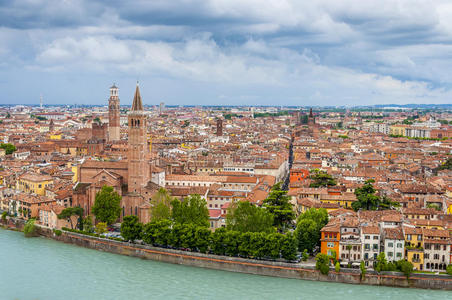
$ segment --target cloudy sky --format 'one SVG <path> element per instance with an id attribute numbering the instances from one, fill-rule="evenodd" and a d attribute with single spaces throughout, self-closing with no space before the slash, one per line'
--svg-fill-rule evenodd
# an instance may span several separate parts
<path id="1" fill-rule="evenodd" d="M 46 104 L 106 104 L 110 86 L 114 81 L 120 88 L 121 105 L 131 103 L 135 82 L 139 80 L 144 103 L 154 105 L 162 101 L 168 104 L 263 105 L 354 105 L 396 103 L 452 103 L 452 0 L 313 0 L 309 1 L 269 0 L 139 0 L 131 1 L 107 0 L 103 1 L 87 0 L 0 0 L 0 104 L 38 104 L 41 93 Z"/>

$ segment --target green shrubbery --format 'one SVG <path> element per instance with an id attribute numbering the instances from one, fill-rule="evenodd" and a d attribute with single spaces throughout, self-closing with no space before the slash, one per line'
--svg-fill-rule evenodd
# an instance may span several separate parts
<path id="1" fill-rule="evenodd" d="M 380 253 L 377 257 L 377 262 L 375 268 L 376 272 L 387 271 L 398 271 L 404 273 L 404 274 L 408 279 L 413 271 L 413 264 L 410 262 L 406 260 L 401 260 L 394 262 L 387 262 L 386 258 L 384 253 Z"/>
<path id="2" fill-rule="evenodd" d="M 7 218 L 8 214 L 8 212 L 4 211 L 1 216 L 1 221 L 2 219 L 3 223 L 6 223 Z"/>
<path id="3" fill-rule="evenodd" d="M 340 272 L 340 267 L 341 269 L 340 265 L 339 261 L 338 263 L 337 261 L 335 265 L 335 270 L 336 272 Z"/>
<path id="4" fill-rule="evenodd" d="M 53 233 L 54 232 L 56 236 L 61 236 L 62 232 L 62 231 L 57 229 L 53 229 Z"/>
<path id="5" fill-rule="evenodd" d="M 447 274 L 452 276 L 452 264 L 451 264 L 447 266 L 446 271 Z"/>
<path id="6" fill-rule="evenodd" d="M 322 275 L 327 275 L 329 272 L 330 256 L 320 253 L 316 255 L 316 269 L 320 271 Z"/>
<path id="7" fill-rule="evenodd" d="M 29 219 L 26 223 L 23 230 L 25 236 L 28 237 L 33 237 L 38 235 L 39 228 L 35 225 L 35 219 L 31 218 L 33 219 Z"/>

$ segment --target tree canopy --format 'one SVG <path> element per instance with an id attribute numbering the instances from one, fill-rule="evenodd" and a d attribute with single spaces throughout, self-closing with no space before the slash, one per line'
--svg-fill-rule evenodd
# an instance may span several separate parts
<path id="1" fill-rule="evenodd" d="M 324 171 L 317 169 L 311 170 L 310 180 L 311 179 L 312 181 L 310 187 L 314 188 L 325 187 L 334 186 L 337 184 L 336 181 L 331 175 Z"/>
<path id="2" fill-rule="evenodd" d="M 246 201 L 242 201 L 237 203 L 232 203 L 230 207 L 226 216 L 226 226 L 228 230 L 233 230 L 241 232 L 261 232 L 270 233 L 275 231 L 273 225 L 274 219 L 273 215 L 264 208 L 259 207 L 254 205 Z"/>
<path id="3" fill-rule="evenodd" d="M 7 155 L 11 154 L 17 150 L 17 149 L 13 144 L 9 143 L 1 143 L 0 145 L 0 149 L 1 148 L 5 150 L 5 154 Z"/>
<path id="4" fill-rule="evenodd" d="M 388 197 L 384 196 L 379 196 L 375 193 L 377 192 L 373 185 L 374 181 L 371 179 L 366 181 L 362 187 L 356 188 L 355 194 L 358 200 L 352 203 L 352 207 L 356 212 L 360 209 L 367 210 L 380 210 L 389 209 L 399 206 L 399 203 L 391 201 Z"/>
<path id="5" fill-rule="evenodd" d="M 71 227 L 72 230 L 73 228 L 73 224 L 72 219 L 71 217 L 75 215 L 76 216 L 78 216 L 78 220 L 79 226 L 78 225 L 79 229 L 81 226 L 80 226 L 83 215 L 83 208 L 79 207 L 68 207 L 64 209 L 63 209 L 61 213 L 57 215 L 58 219 L 68 219 L 66 220 L 70 221 Z"/>
<path id="6" fill-rule="evenodd" d="M 141 238 L 143 229 L 143 224 L 139 222 L 139 220 L 137 216 L 133 215 L 128 215 L 130 216 L 125 216 L 121 225 L 121 236 L 127 241 L 133 241 Z"/>
<path id="7" fill-rule="evenodd" d="M 153 221 L 164 220 L 169 220 L 171 216 L 171 203 L 173 199 L 165 188 L 160 188 L 157 193 L 153 195 L 150 202 L 151 202 L 151 210 L 150 208 L 151 216 L 151 220 Z"/>
<path id="8" fill-rule="evenodd" d="M 294 212 L 292 208 L 292 204 L 289 202 L 290 198 L 287 194 L 287 191 L 281 190 L 281 183 L 276 183 L 273 187 L 268 197 L 264 200 L 263 205 L 274 217 L 273 224 L 275 226 L 280 230 L 283 231 L 291 224 L 295 217 Z"/>
<path id="9" fill-rule="evenodd" d="M 171 217 L 174 222 L 180 224 L 193 224 L 199 226 L 209 227 L 209 214 L 206 201 L 199 196 L 201 195 L 191 195 L 182 201 L 176 199 L 172 200 L 171 205 L 172 206 Z"/>
<path id="10" fill-rule="evenodd" d="M 317 209 L 315 208 L 311 208 L 298 217 L 297 226 L 295 233 L 298 243 L 298 248 L 301 250 L 307 249 L 306 250 L 312 253 L 315 247 L 320 245 L 320 239 L 321 235 L 320 231 L 328 222 L 328 215 L 326 209 L 322 208 Z"/>
<path id="11" fill-rule="evenodd" d="M 95 202 L 92 208 L 92 211 L 95 216 L 97 220 L 110 224 L 114 223 L 120 216 L 121 209 L 120 206 L 121 196 L 115 191 L 113 187 L 109 186 L 103 186 L 101 190 L 97 193 L 95 198 Z"/>

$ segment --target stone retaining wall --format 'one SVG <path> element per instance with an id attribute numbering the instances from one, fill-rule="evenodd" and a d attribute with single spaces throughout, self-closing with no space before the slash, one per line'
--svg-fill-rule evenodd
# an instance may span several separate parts
<path id="1" fill-rule="evenodd" d="M 41 228 L 41 234 L 45 236 L 59 241 L 102 251 L 170 263 L 221 270 L 268 276 L 320 281 L 357 284 L 380 285 L 396 287 L 408 287 L 430 289 L 437 289 L 452 290 L 452 277 L 447 275 L 421 274 L 413 274 L 408 281 L 402 273 L 396 272 L 382 272 L 380 275 L 373 271 L 368 271 L 364 280 L 361 280 L 360 270 L 354 269 L 343 269 L 339 272 L 335 272 L 332 267 L 328 275 L 323 275 L 312 267 L 289 263 L 255 260 L 190 252 L 133 244 L 106 239 L 93 237 L 70 232 L 63 232 L 61 236 L 57 236 L 49 229 Z"/>

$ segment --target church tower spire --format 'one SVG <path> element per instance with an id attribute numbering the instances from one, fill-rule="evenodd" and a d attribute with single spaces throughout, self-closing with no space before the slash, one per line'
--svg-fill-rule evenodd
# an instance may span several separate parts
<path id="1" fill-rule="evenodd" d="M 133 100 L 131 109 L 128 114 L 128 125 L 129 129 L 128 138 L 128 191 L 131 193 L 136 193 L 140 194 L 143 188 L 150 181 L 150 170 L 148 160 L 147 162 L 149 149 L 147 145 L 147 116 L 143 109 L 143 106 L 138 83 L 137 84 L 135 94 Z"/>
<path id="2" fill-rule="evenodd" d="M 141 97 L 139 87 L 138 81 L 137 83 L 135 93 L 133 101 L 131 110 L 134 111 L 143 111 L 143 106 Z"/>

